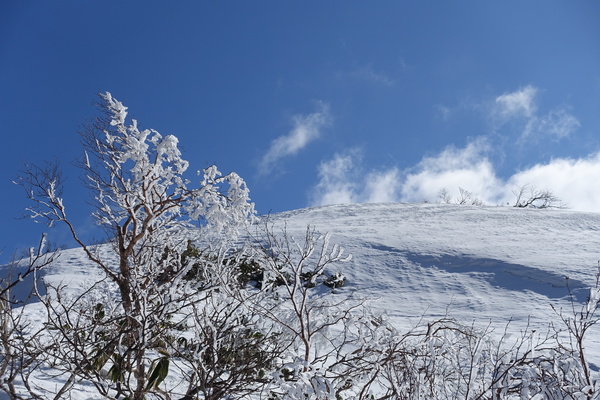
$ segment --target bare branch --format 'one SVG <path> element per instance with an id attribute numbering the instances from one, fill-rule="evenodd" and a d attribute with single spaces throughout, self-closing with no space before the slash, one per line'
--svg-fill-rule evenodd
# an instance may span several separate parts
<path id="1" fill-rule="evenodd" d="M 515 199 L 514 207 L 521 208 L 535 208 L 539 209 L 556 208 L 566 208 L 566 205 L 548 189 L 539 189 L 534 186 L 528 185 L 523 185 L 512 190 L 516 198 Z"/>

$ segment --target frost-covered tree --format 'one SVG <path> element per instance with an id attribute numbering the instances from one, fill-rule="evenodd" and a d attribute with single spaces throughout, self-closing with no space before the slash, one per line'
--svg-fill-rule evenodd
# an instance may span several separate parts
<path id="1" fill-rule="evenodd" d="M 28 209 L 33 217 L 49 224 L 64 223 L 90 260 L 105 274 L 109 287 L 116 286 L 120 301 L 116 304 L 101 302 L 94 304 L 94 285 L 84 296 L 71 300 L 61 297 L 60 287 L 50 291 L 46 302 L 49 312 L 49 324 L 63 336 L 57 340 L 55 349 L 64 369 L 78 378 L 90 379 L 103 395 L 125 396 L 131 399 L 143 399 L 146 393 L 154 391 L 165 378 L 168 368 L 165 355 L 151 354 L 152 349 L 159 347 L 169 331 L 167 322 L 176 312 L 188 308 L 199 285 L 205 290 L 211 283 L 208 279 L 191 281 L 184 279 L 194 264 L 193 260 L 182 257 L 191 236 L 183 232 L 192 227 L 195 220 L 200 226 L 193 240 L 203 241 L 201 255 L 207 259 L 234 240 L 240 228 L 252 220 L 255 210 L 245 183 L 235 172 L 223 176 L 214 165 L 202 171 L 199 185 L 193 189 L 184 175 L 188 168 L 188 162 L 182 159 L 176 136 L 163 136 L 154 130 L 139 128 L 136 120 L 127 121 L 127 108 L 108 93 L 100 94 L 103 115 L 81 131 L 84 153 L 80 165 L 84 173 L 84 182 L 93 195 L 94 218 L 108 233 L 115 252 L 104 255 L 80 237 L 67 213 L 67 208 L 62 196 L 61 174 L 56 164 L 25 166 L 17 182 L 24 187 L 34 205 Z M 94 342 L 81 336 L 95 334 Z"/>

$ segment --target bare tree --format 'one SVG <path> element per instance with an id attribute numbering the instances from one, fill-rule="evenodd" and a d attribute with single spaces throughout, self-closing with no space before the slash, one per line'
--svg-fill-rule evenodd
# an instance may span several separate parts
<path id="1" fill-rule="evenodd" d="M 442 188 L 438 193 L 438 197 L 442 203 L 446 204 L 450 204 L 452 202 L 452 198 L 447 188 Z"/>
<path id="2" fill-rule="evenodd" d="M 521 208 L 536 208 L 540 209 L 553 208 L 565 208 L 566 206 L 559 198 L 555 196 L 551 190 L 547 189 L 539 189 L 533 186 L 527 184 L 513 189 L 513 193 L 516 197 L 514 207 Z"/>
<path id="3" fill-rule="evenodd" d="M 459 196 L 455 199 L 456 204 L 463 205 L 472 205 L 479 206 L 484 205 L 482 201 L 476 197 L 475 197 L 473 193 L 464 189 L 461 186 L 459 189 Z"/>

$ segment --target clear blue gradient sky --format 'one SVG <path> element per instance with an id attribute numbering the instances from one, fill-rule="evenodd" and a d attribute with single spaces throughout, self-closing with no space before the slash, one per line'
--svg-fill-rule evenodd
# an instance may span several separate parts
<path id="1" fill-rule="evenodd" d="M 600 1 L 439 1 L 305 1 L 76 1 L 3 1 L 0 7 L 0 125 L 3 148 L 0 171 L 2 260 L 18 249 L 33 245 L 44 228 L 17 218 L 27 204 L 22 189 L 11 183 L 21 163 L 60 159 L 67 181 L 65 200 L 77 227 L 89 238 L 103 236 L 94 229 L 76 168 L 69 163 L 81 154 L 77 129 L 95 114 L 96 93 L 107 91 L 123 102 L 142 126 L 177 136 L 193 171 L 215 163 L 223 172 L 236 171 L 246 180 L 260 214 L 331 203 L 395 201 L 438 201 L 437 194 L 444 187 L 455 197 L 462 187 L 492 205 L 510 203 L 514 186 L 528 184 L 551 189 L 572 208 L 600 212 Z M 50 239 L 55 245 L 70 244 L 64 231 L 52 231 Z"/>

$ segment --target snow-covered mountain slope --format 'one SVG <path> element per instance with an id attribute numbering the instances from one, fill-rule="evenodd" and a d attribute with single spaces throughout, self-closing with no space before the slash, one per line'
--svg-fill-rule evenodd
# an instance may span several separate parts
<path id="1" fill-rule="evenodd" d="M 369 305 L 377 313 L 385 313 L 400 330 L 407 330 L 419 323 L 447 316 L 468 324 L 493 328 L 495 335 L 502 335 L 509 321 L 508 332 L 517 333 L 525 329 L 546 330 L 550 321 L 560 321 L 551 305 L 569 314 L 571 307 L 567 282 L 578 309 L 588 296 L 590 286 L 594 284 L 600 257 L 600 214 L 576 212 L 565 210 L 533 210 L 504 207 L 479 207 L 433 204 L 353 204 L 304 209 L 277 214 L 267 217 L 275 233 L 285 229 L 289 235 L 302 239 L 308 224 L 321 233 L 331 232 L 331 242 L 341 246 L 354 257 L 348 262 L 334 266 L 347 277 L 347 284 L 341 291 L 354 291 L 357 295 L 373 299 Z M 99 280 L 103 274 L 94 269 L 80 249 L 64 250 L 55 263 L 47 268 L 44 279 L 54 285 L 64 284 L 74 292 Z M 589 332 L 587 343 L 593 370 L 600 364 L 600 325 Z M 29 309 L 29 321 L 44 322 L 44 311 L 34 303 Z M 73 398 L 95 398 L 93 388 L 85 386 L 77 389 Z M 100 251 L 109 252 L 110 247 L 102 245 Z"/>
<path id="2" fill-rule="evenodd" d="M 350 262 L 339 266 L 348 279 L 348 287 L 362 295 L 375 298 L 372 306 L 385 313 L 401 326 L 408 328 L 422 319 L 427 320 L 447 315 L 465 322 L 503 328 L 510 319 L 513 330 L 524 329 L 528 322 L 539 330 L 557 317 L 550 305 L 570 308 L 567 283 L 577 302 L 585 301 L 589 292 L 588 287 L 594 284 L 600 256 L 600 214 L 576 212 L 565 210 L 538 210 L 503 207 L 479 207 L 433 204 L 354 204 L 295 210 L 270 217 L 276 226 L 286 226 L 289 233 L 300 236 L 308 223 L 321 232 L 331 232 L 333 242 L 341 245 L 354 256 Z M 600 343 L 600 333 L 592 332 L 591 339 Z"/>
<path id="3" fill-rule="evenodd" d="M 337 266 L 347 278 L 347 290 L 355 290 L 359 295 L 375 299 L 371 304 L 401 324 L 408 326 L 422 318 L 428 319 L 448 315 L 466 322 L 504 324 L 510 319 L 519 327 L 529 319 L 534 323 L 546 323 L 555 316 L 549 304 L 568 305 L 567 276 L 570 289 L 578 302 L 584 302 L 588 294 L 587 288 L 594 283 L 600 257 L 600 214 L 558 210 L 536 210 L 505 207 L 479 207 L 439 204 L 351 204 L 302 209 L 269 216 L 276 233 L 284 227 L 291 236 L 302 237 L 308 224 L 321 233 L 331 232 L 331 242 L 345 248 L 353 257 L 351 261 Z M 90 269 L 83 253 L 79 249 L 65 250 L 55 264 L 46 271 L 46 280 L 55 284 L 61 282 L 73 287 L 92 282 L 100 276 Z"/>

